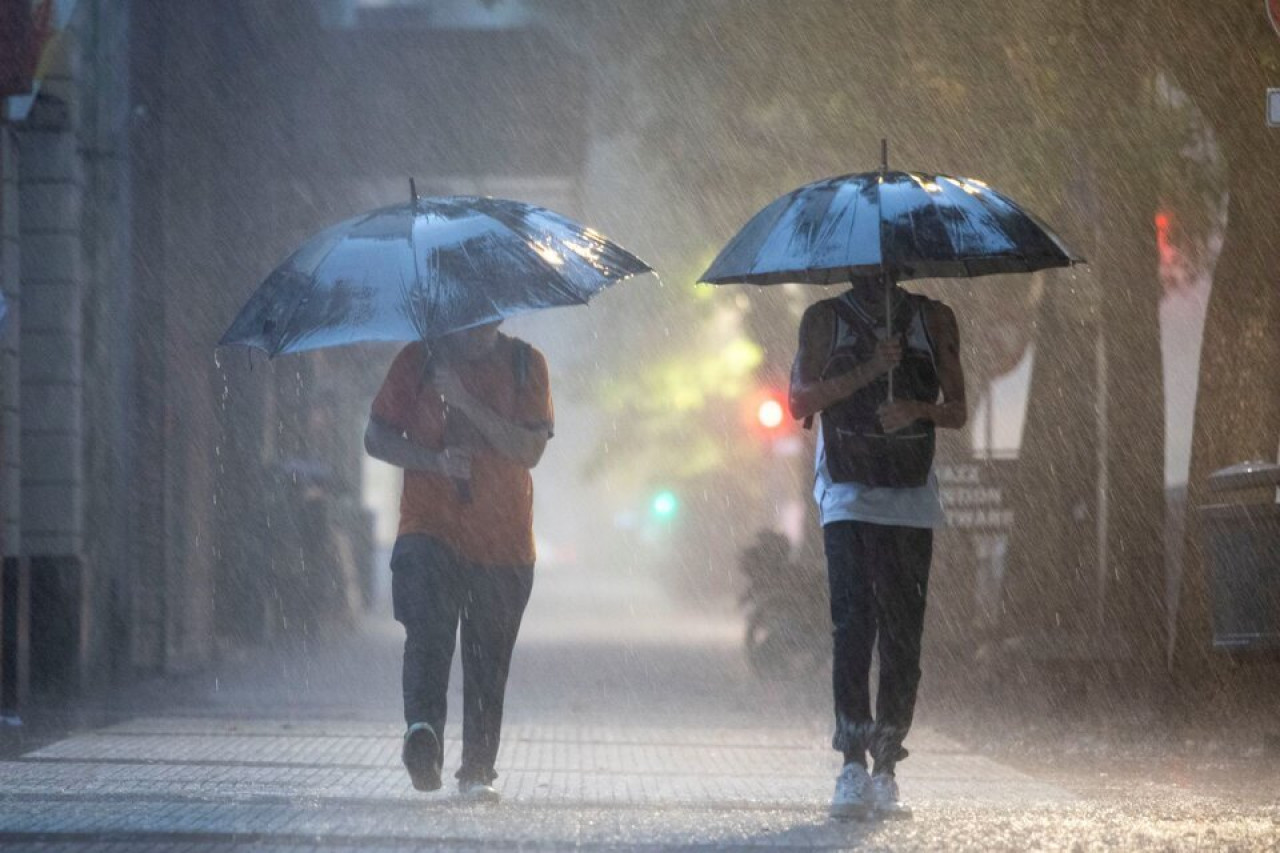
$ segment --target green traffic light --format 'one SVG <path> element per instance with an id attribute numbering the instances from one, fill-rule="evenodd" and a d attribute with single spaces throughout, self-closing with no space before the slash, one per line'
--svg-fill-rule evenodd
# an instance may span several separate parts
<path id="1" fill-rule="evenodd" d="M 674 493 L 665 490 L 655 495 L 652 501 L 651 508 L 654 515 L 661 519 L 668 519 L 674 516 L 678 508 L 678 502 Z"/>

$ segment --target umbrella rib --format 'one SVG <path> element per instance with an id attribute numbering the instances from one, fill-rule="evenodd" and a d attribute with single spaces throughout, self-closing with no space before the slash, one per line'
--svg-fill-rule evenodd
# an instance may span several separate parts
<path id="1" fill-rule="evenodd" d="M 847 260 L 853 257 L 853 237 L 856 227 L 857 217 L 860 211 L 862 199 L 860 189 L 854 192 L 851 207 L 849 213 L 847 230 L 844 235 L 842 256 Z"/>
<path id="2" fill-rule="evenodd" d="M 1017 205 L 997 194 L 985 189 L 981 194 L 975 196 L 978 202 L 999 226 L 1001 231 L 1015 250 L 999 256 L 1008 259 L 1016 259 L 1026 264 L 1028 256 L 1013 235 L 1009 234 L 1003 218 L 1006 211 L 998 209 L 993 202 L 993 198 L 1006 208 L 1011 208 L 1017 215 L 1026 215 Z"/>
<path id="3" fill-rule="evenodd" d="M 1076 255 L 1047 224 L 1042 221 L 1033 213 L 998 191 L 990 190 L 988 194 L 1019 212 L 1022 216 L 1036 227 L 1051 246 L 1061 253 L 1064 258 L 1069 261 L 1067 267 L 1082 261 Z"/>
<path id="4" fill-rule="evenodd" d="M 921 213 L 925 208 L 917 203 L 912 203 L 906 206 L 905 220 L 909 223 L 911 238 L 911 244 L 918 256 L 924 254 L 921 250 L 923 241 L 923 225 Z M 934 204 L 924 187 L 925 180 L 922 175 L 912 172 L 906 172 L 912 183 L 909 191 L 922 193 L 930 205 Z M 913 260 L 923 260 L 921 257 Z"/>
<path id="5" fill-rule="evenodd" d="M 810 230 L 806 255 L 812 257 L 815 251 L 820 247 L 822 238 L 826 236 L 823 232 L 823 225 L 831 209 L 839 190 L 839 183 L 829 180 L 823 182 L 822 189 L 826 192 L 822 198 L 825 202 L 820 216 L 815 217 L 811 215 Z"/>
<path id="6" fill-rule="evenodd" d="M 307 275 L 310 280 L 309 286 L 300 296 L 290 310 L 287 321 L 281 323 L 276 341 L 268 351 L 271 358 L 283 351 L 280 347 L 280 343 L 283 339 L 289 326 L 300 307 L 310 296 L 315 286 L 315 276 L 319 269 L 345 239 L 345 235 L 336 239 Z M 360 218 L 353 226 L 352 230 L 370 220 L 377 212 L 372 212 Z"/>
<path id="7" fill-rule="evenodd" d="M 954 199 L 950 207 L 958 213 L 960 221 L 955 224 L 955 234 L 949 227 L 947 233 L 952 245 L 954 259 L 962 265 L 965 271 L 965 277 L 974 277 L 971 252 L 967 249 L 961 252 L 961 246 L 969 246 L 978 239 L 982 226 L 974 214 L 966 205 L 970 194 L 963 189 L 959 182 L 965 179 L 939 175 L 935 177 L 935 182 L 941 189 L 942 199 Z M 980 201 L 974 201 L 980 206 L 985 210 Z"/>
<path id="8" fill-rule="evenodd" d="M 397 272 L 400 282 L 400 298 L 403 303 L 412 307 L 414 304 L 413 289 L 406 280 L 402 269 Z M 418 334 L 419 339 L 424 339 L 423 330 L 416 315 L 411 316 L 411 321 Z"/>
<path id="9" fill-rule="evenodd" d="M 946 198 L 947 189 L 943 185 L 945 181 L 940 180 L 940 176 L 936 174 L 928 175 L 933 186 L 938 187 L 937 196 L 931 196 L 931 205 L 938 218 L 941 232 L 945 235 L 953 260 L 960 260 L 968 272 L 968 262 L 963 260 L 956 234 L 954 234 L 951 225 L 942 213 L 942 208 L 938 201 Z"/>
<path id="10" fill-rule="evenodd" d="M 484 300 L 490 307 L 494 315 L 499 318 L 505 317 L 502 310 L 497 304 L 489 293 L 483 293 Z M 473 271 L 477 268 L 471 252 L 464 243 L 459 247 Z"/>
<path id="11" fill-rule="evenodd" d="M 770 236 L 777 224 L 795 203 L 798 197 L 797 191 L 792 191 L 788 196 L 787 202 L 779 207 L 778 211 L 768 228 L 764 233 Z M 751 262 L 746 265 L 747 275 L 754 276 L 763 251 L 768 242 L 766 236 L 757 247 L 751 258 Z"/>
<path id="12" fill-rule="evenodd" d="M 408 243 L 414 267 L 414 284 L 417 291 L 419 305 L 425 306 L 429 304 L 423 291 L 423 280 L 415 244 L 416 210 L 416 204 L 411 206 L 409 226 Z M 419 338 L 426 340 L 426 332 L 427 318 L 417 316 L 418 312 L 416 309 L 414 313 L 415 324 L 418 328 Z"/>
<path id="13" fill-rule="evenodd" d="M 535 251 L 533 253 L 554 277 L 553 286 L 571 299 L 577 304 L 584 305 L 588 304 L 588 299 L 580 295 L 569 286 L 560 273 L 554 266 Z M 458 203 L 458 206 L 480 215 L 496 223 L 522 241 L 528 243 L 529 238 L 504 221 L 493 214 L 475 209 Z M 489 304 L 494 304 L 490 297 Z M 568 261 L 567 257 L 562 255 Z"/>

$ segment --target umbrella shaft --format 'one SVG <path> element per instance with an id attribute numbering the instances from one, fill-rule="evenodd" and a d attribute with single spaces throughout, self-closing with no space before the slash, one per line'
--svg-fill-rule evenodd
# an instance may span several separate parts
<path id="1" fill-rule="evenodd" d="M 893 331 L 892 300 L 892 275 L 884 273 L 886 324 L 886 340 L 892 339 Z M 890 403 L 894 401 L 894 369 L 891 365 L 887 377 L 887 399 Z"/>

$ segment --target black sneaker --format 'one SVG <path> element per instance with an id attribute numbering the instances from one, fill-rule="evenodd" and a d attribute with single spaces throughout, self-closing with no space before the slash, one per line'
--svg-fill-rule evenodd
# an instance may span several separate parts
<path id="1" fill-rule="evenodd" d="M 413 787 L 420 791 L 433 791 L 442 787 L 441 772 L 442 752 L 439 739 L 431 726 L 426 723 L 415 723 L 408 728 L 404 737 L 402 752 L 402 760 L 409 773 Z"/>

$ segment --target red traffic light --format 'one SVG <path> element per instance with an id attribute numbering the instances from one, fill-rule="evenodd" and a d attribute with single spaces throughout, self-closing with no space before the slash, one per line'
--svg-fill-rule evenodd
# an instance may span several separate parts
<path id="1" fill-rule="evenodd" d="M 775 388 L 763 387 L 748 395 L 742 400 L 742 415 L 745 425 L 762 437 L 773 438 L 786 431 L 790 420 L 785 395 Z"/>
<path id="2" fill-rule="evenodd" d="M 782 426 L 785 420 L 786 414 L 781 401 L 770 395 L 760 402 L 756 412 L 758 423 L 767 430 L 774 430 Z"/>

